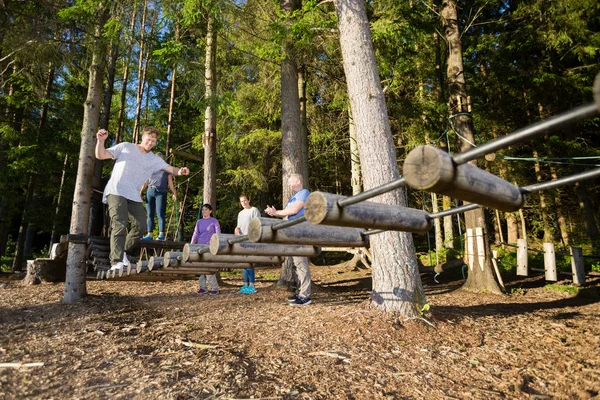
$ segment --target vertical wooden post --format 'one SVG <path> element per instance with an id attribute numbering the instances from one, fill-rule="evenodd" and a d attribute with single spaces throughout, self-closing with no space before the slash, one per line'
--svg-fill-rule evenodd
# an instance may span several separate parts
<path id="1" fill-rule="evenodd" d="M 474 242 L 474 238 L 473 229 L 468 227 L 466 237 L 466 242 L 467 256 L 469 264 L 469 270 L 472 271 L 475 260 Z"/>
<path id="2" fill-rule="evenodd" d="M 484 238 L 484 233 L 482 227 L 476 227 L 475 230 L 476 234 L 475 236 L 477 247 L 477 252 L 478 260 L 481 271 L 484 271 L 486 256 L 486 248 Z"/>
<path id="3" fill-rule="evenodd" d="M 498 281 L 499 284 L 503 292 L 506 292 L 506 289 L 504 285 L 503 280 L 500 273 L 497 262 L 498 251 L 496 250 L 492 250 L 492 262 Z"/>
<path id="4" fill-rule="evenodd" d="M 547 282 L 548 281 L 557 282 L 557 275 L 556 262 L 554 248 L 554 243 L 543 243 L 544 253 L 545 278 Z"/>
<path id="5" fill-rule="evenodd" d="M 571 247 L 571 262 L 573 277 L 573 284 L 578 285 L 585 283 L 585 272 L 583 258 L 582 249 L 578 247 Z"/>
<path id="6" fill-rule="evenodd" d="M 529 269 L 528 266 L 528 247 L 526 239 L 517 239 L 517 276 L 528 276 Z"/>

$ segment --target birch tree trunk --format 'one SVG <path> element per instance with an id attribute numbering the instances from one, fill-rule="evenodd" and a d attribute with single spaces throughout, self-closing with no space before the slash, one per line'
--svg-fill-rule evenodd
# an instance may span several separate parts
<path id="1" fill-rule="evenodd" d="M 457 0 L 443 0 L 441 11 L 442 24 L 448 46 L 448 55 L 447 76 L 450 101 L 450 112 L 453 118 L 454 127 L 466 140 L 461 141 L 461 152 L 467 151 L 475 141 L 474 129 L 471 116 L 467 109 L 461 107 L 467 103 L 468 96 L 464 74 L 462 55 L 462 45 L 458 23 L 458 13 Z M 470 265 L 468 277 L 462 288 L 475 291 L 485 291 L 495 293 L 502 293 L 493 275 L 490 255 L 489 243 L 484 241 L 485 265 L 479 266 L 478 256 L 474 258 L 476 265 Z M 484 231 L 484 237 L 487 237 L 487 230 L 483 209 L 479 208 L 465 213 L 465 226 L 474 230 L 477 227 L 482 227 Z M 476 159 L 470 164 L 477 165 Z"/>
<path id="2" fill-rule="evenodd" d="M 216 73 L 216 48 L 217 42 L 216 37 L 214 15 L 212 10 L 208 13 L 206 44 L 205 67 L 205 97 L 207 102 L 207 106 L 205 110 L 205 121 L 203 142 L 204 150 L 204 178 L 203 201 L 210 204 L 216 209 L 216 90 L 217 86 Z"/>
<path id="3" fill-rule="evenodd" d="M 73 201 L 70 234 L 83 235 L 87 233 L 90 210 L 90 202 L 95 159 L 94 151 L 96 140 L 95 135 L 98 127 L 100 108 L 103 92 L 103 82 L 105 63 L 105 50 L 101 41 L 102 28 L 108 17 L 106 10 L 100 5 L 99 20 L 95 30 L 96 40 L 92 47 L 93 50 L 87 96 L 84 106 L 84 112 L 81 135 L 81 141 L 77 174 Z M 86 275 L 87 271 L 86 258 L 86 244 L 69 243 L 65 284 L 64 303 L 74 303 L 86 297 Z"/>
<path id="4" fill-rule="evenodd" d="M 347 82 L 351 107 L 355 122 L 365 191 L 399 178 L 396 156 L 383 92 L 377 70 L 367 17 L 363 0 L 335 0 L 344 70 Z M 394 232 L 389 231 L 371 236 L 373 287 L 370 304 L 381 310 L 395 312 L 407 318 L 420 317 L 420 312 L 426 301 L 418 270 L 415 250 L 411 234 L 404 232 Z M 397 189 L 379 196 L 372 200 L 380 203 L 398 205 L 404 204 L 403 192 Z"/>

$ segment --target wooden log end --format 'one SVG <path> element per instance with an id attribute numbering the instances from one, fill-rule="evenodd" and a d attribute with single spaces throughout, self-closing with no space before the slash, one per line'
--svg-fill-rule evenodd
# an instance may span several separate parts
<path id="1" fill-rule="evenodd" d="M 411 187 L 418 190 L 435 191 L 442 190 L 453 182 L 454 174 L 454 164 L 451 156 L 447 153 L 441 150 L 431 146 L 421 145 L 411 151 L 406 158 L 403 165 L 403 173 L 407 184 Z"/>

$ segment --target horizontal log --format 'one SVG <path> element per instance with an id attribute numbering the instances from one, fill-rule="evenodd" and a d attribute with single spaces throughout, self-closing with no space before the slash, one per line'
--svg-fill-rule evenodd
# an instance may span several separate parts
<path id="1" fill-rule="evenodd" d="M 333 247 L 369 247 L 368 237 L 362 234 L 363 230 L 358 228 L 347 228 L 328 226 L 313 225 L 306 221 L 296 225 L 273 231 L 272 226 L 281 222 L 281 220 L 277 219 L 257 217 L 252 219 L 249 225 L 248 232 L 249 239 L 253 242 L 288 244 L 302 244 L 317 245 Z"/>
<path id="2" fill-rule="evenodd" d="M 210 251 L 210 246 L 206 244 L 196 244 L 186 243 L 183 248 L 182 257 L 182 262 L 196 261 L 200 261 L 200 254 L 204 254 Z"/>
<path id="3" fill-rule="evenodd" d="M 230 244 L 228 240 L 239 238 L 237 235 L 225 234 L 216 234 L 211 237 L 210 246 L 210 252 L 214 255 L 222 255 L 226 254 L 235 255 L 257 255 L 288 256 L 298 256 L 313 257 L 320 254 L 320 248 L 312 245 L 285 245 L 275 244 L 255 243 L 250 241 L 246 241 L 239 243 Z"/>
<path id="4" fill-rule="evenodd" d="M 178 269 L 170 268 L 163 268 L 159 270 L 155 270 L 150 273 L 154 274 L 177 275 L 213 275 L 217 273 L 224 272 L 230 272 L 234 269 L 226 268 L 193 268 L 187 267 L 185 268 L 176 268 Z"/>
<path id="5" fill-rule="evenodd" d="M 137 240 L 132 247 L 132 249 L 141 249 L 139 248 L 151 249 L 174 250 L 172 249 L 182 250 L 186 242 L 172 241 L 146 240 Z"/>
<path id="6" fill-rule="evenodd" d="M 149 258 L 147 266 L 149 271 L 151 271 L 156 268 L 161 268 L 164 266 L 163 261 L 163 257 L 156 257 L 154 256 Z"/>
<path id="7" fill-rule="evenodd" d="M 146 260 L 139 260 L 136 264 L 136 272 L 139 273 L 148 271 L 148 261 Z"/>
<path id="8" fill-rule="evenodd" d="M 177 264 L 178 260 L 178 258 L 181 258 L 183 254 L 183 251 L 169 251 L 164 253 L 163 258 L 163 264 L 166 268 L 167 267 L 171 265 Z"/>
<path id="9" fill-rule="evenodd" d="M 305 204 L 305 217 L 311 224 L 315 224 L 374 229 L 401 231 L 416 233 L 425 233 L 431 230 L 433 223 L 427 212 L 415 209 L 366 201 L 342 207 L 338 206 L 339 201 L 347 198 L 347 197 L 321 192 L 311 192 Z"/>
<path id="10" fill-rule="evenodd" d="M 412 188 L 441 194 L 487 207 L 509 212 L 517 211 L 525 204 L 525 197 L 518 187 L 488 172 L 468 163 L 457 165 L 449 154 L 435 147 L 422 145 L 412 150 L 405 159 L 403 171 L 406 182 Z"/>
<path id="11" fill-rule="evenodd" d="M 253 265 L 249 263 L 243 263 L 237 262 L 233 263 L 221 262 L 190 262 L 184 263 L 182 262 L 177 264 L 177 266 L 171 266 L 167 269 L 193 268 L 229 268 L 240 269 L 253 268 Z M 166 269 L 165 267 L 159 267 L 162 269 Z"/>

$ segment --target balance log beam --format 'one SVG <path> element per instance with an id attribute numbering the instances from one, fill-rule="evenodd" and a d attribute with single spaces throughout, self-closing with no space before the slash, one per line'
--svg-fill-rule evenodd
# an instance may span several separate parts
<path id="1" fill-rule="evenodd" d="M 227 241 L 238 238 L 240 236 L 229 234 L 216 234 L 211 237 L 210 246 L 210 252 L 214 255 L 222 255 L 226 254 L 237 255 L 255 255 L 290 256 L 314 257 L 319 255 L 321 251 L 319 247 L 308 245 L 285 245 L 266 243 L 256 243 L 249 241 L 231 244 Z"/>
<path id="2" fill-rule="evenodd" d="M 167 268 L 162 267 L 161 270 L 169 269 L 171 270 L 175 270 L 183 268 L 196 268 L 200 269 L 213 268 L 223 268 L 242 269 L 253 268 L 253 265 L 249 263 L 233 262 L 188 262 L 184 263 L 183 262 L 173 265 Z"/>
<path id="3" fill-rule="evenodd" d="M 235 263 L 251 263 L 274 264 L 280 264 L 284 261 L 280 257 L 271 255 L 230 255 L 228 254 L 214 255 L 210 253 L 203 253 L 198 256 L 198 258 L 194 257 L 182 262 L 186 263 L 201 262 L 212 262 Z M 166 262 L 164 266 L 168 266 Z"/>
<path id="4" fill-rule="evenodd" d="M 163 264 L 166 268 L 167 267 L 171 265 L 176 265 L 178 261 L 182 259 L 183 252 L 181 251 L 169 251 L 164 253 L 163 258 Z"/>
<path id="5" fill-rule="evenodd" d="M 361 234 L 364 230 L 357 228 L 349 228 L 315 225 L 313 225 L 306 221 L 292 226 L 277 230 L 273 230 L 272 226 L 282 222 L 278 219 L 257 217 L 252 219 L 249 225 L 248 232 L 249 239 L 253 242 L 269 243 L 290 244 L 318 245 L 332 247 L 369 247 L 369 242 L 368 237 Z"/>
<path id="6" fill-rule="evenodd" d="M 404 161 L 403 172 L 407 184 L 414 189 L 437 193 L 473 203 L 507 212 L 518 211 L 525 203 L 525 197 L 520 188 L 488 172 L 468 163 L 457 165 L 449 154 L 432 146 L 421 145 L 411 151 Z"/>
<path id="7" fill-rule="evenodd" d="M 154 256 L 149 258 L 147 266 L 149 271 L 152 271 L 153 269 L 160 268 L 164 266 L 163 259 L 163 257 L 156 257 Z"/>
<path id="8" fill-rule="evenodd" d="M 433 226 L 433 221 L 425 211 L 410 208 L 365 201 L 343 207 L 338 206 L 339 201 L 348 198 L 346 197 L 318 191 L 310 194 L 305 204 L 305 217 L 311 224 L 315 224 L 399 231 L 418 233 L 425 233 L 431 230 Z"/>
<path id="9" fill-rule="evenodd" d="M 186 243 L 183 248 L 182 257 L 182 262 L 196 261 L 200 261 L 200 255 L 206 253 L 210 251 L 210 246 L 206 244 L 196 244 Z"/>

